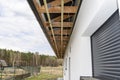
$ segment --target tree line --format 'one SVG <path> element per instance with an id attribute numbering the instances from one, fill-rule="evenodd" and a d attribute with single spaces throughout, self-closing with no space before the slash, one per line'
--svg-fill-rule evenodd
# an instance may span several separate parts
<path id="1" fill-rule="evenodd" d="M 37 51 L 36 53 L 30 52 L 23 52 L 10 50 L 4 49 L 0 49 L 0 60 L 5 60 L 8 66 L 51 66 L 52 67 L 61 66 L 63 61 L 62 59 L 58 59 L 56 56 L 42 55 L 40 55 Z"/>

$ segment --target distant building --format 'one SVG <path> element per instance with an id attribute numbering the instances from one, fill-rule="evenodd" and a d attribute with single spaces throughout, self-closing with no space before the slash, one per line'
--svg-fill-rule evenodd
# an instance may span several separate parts
<path id="1" fill-rule="evenodd" d="M 7 67 L 8 66 L 5 60 L 0 60 L 0 66 Z"/>

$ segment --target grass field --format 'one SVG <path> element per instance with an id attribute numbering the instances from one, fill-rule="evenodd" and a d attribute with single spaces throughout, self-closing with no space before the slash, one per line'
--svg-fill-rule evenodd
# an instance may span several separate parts
<path id="1" fill-rule="evenodd" d="M 52 80 L 56 79 L 60 77 L 62 77 L 62 67 L 61 66 L 59 67 L 41 67 L 41 71 L 39 75 L 37 76 L 33 76 L 29 78 L 25 79 L 28 80 Z"/>

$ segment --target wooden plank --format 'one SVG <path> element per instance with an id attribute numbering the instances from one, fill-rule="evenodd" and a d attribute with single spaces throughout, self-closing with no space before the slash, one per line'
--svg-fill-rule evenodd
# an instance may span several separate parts
<path id="1" fill-rule="evenodd" d="M 54 36 L 56 37 L 57 36 L 61 36 L 61 34 L 55 34 Z M 70 36 L 70 34 L 64 34 L 66 35 L 62 35 L 65 36 Z M 52 36 L 54 35 L 50 34 L 48 35 Z"/>
<path id="2" fill-rule="evenodd" d="M 73 26 L 73 22 L 63 22 L 63 27 L 72 27 Z M 53 27 L 61 27 L 61 22 L 53 22 L 51 23 Z M 49 22 L 45 22 L 44 25 L 49 27 L 50 26 Z"/>
<path id="3" fill-rule="evenodd" d="M 69 41 L 69 37 L 63 36 L 63 40 L 67 41 L 68 39 Z M 60 40 L 62 39 L 58 36 L 56 36 L 56 40 Z M 50 37 L 51 40 L 54 40 L 52 39 L 54 38 Z"/>
<path id="4" fill-rule="evenodd" d="M 58 49 L 62 48 L 61 47 L 60 44 L 61 46 L 61 42 L 59 41 L 57 41 L 57 46 L 59 46 Z M 63 44 L 63 45 L 67 45 L 68 42 L 64 41 Z M 61 52 L 60 51 L 60 53 L 61 53 Z"/>
<path id="5" fill-rule="evenodd" d="M 59 16 L 53 19 L 51 20 L 55 22 L 60 22 L 61 20 L 61 16 Z M 64 15 L 64 20 L 70 18 L 71 17 L 75 15 Z"/>
<path id="6" fill-rule="evenodd" d="M 53 42 L 55 45 L 56 50 L 56 54 L 60 53 L 58 51 L 58 47 L 56 41 L 55 35 L 53 30 L 50 17 L 49 10 L 47 5 L 47 1 L 45 0 L 43 0 L 45 6 L 45 10 L 47 14 L 48 20 L 50 24 L 51 32 L 53 36 L 54 42 Z"/>
<path id="7" fill-rule="evenodd" d="M 63 50 L 63 33 L 64 35 L 63 30 L 63 25 L 64 15 L 63 17 L 64 13 L 64 0 L 61 0 L 61 54 Z M 62 57 L 62 53 L 60 56 Z"/>
<path id="8" fill-rule="evenodd" d="M 40 6 L 37 2 L 36 0 L 33 0 L 33 2 L 39 14 L 40 20 L 41 18 L 42 23 L 44 23 L 44 21 L 42 17 L 42 15 L 39 11 Z M 46 25 L 44 24 L 43 24 L 44 26 Z"/>
<path id="9" fill-rule="evenodd" d="M 57 41 L 57 46 L 60 46 L 58 48 L 60 54 L 61 52 L 61 45 L 60 47 L 61 43 L 60 41 Z M 65 45 L 65 46 L 69 43 L 65 41 L 64 40 L 63 45 Z M 62 47 L 66 48 L 64 46 Z"/>
<path id="10" fill-rule="evenodd" d="M 63 47 L 63 51 L 61 53 L 61 48 L 59 46 L 59 49 L 58 49 L 60 53 L 59 54 L 63 53 L 64 52 L 67 45 L 67 41 L 62 47 Z M 59 45 L 60 45 L 60 43 L 56 44 Z"/>
<path id="11" fill-rule="evenodd" d="M 64 13 L 77 13 L 78 6 L 64 6 Z M 59 6 L 55 7 L 51 7 L 48 9 L 49 13 L 61 13 L 61 7 Z M 39 7 L 39 12 L 42 13 L 47 13 L 45 7 Z"/>
<path id="12" fill-rule="evenodd" d="M 60 4 L 61 0 L 57 0 L 53 1 L 47 4 L 53 7 L 58 6 L 62 5 L 61 4 L 61 2 Z M 65 4 L 71 1 L 72 0 L 64 0 L 64 4 Z M 46 7 L 44 5 L 41 7 Z"/>
<path id="13" fill-rule="evenodd" d="M 63 35 L 67 35 L 71 33 L 71 30 L 63 30 Z M 60 35 L 61 34 L 61 30 L 54 30 L 54 34 L 56 35 Z M 47 32 L 51 35 L 52 34 L 51 31 Z"/>
<path id="14" fill-rule="evenodd" d="M 63 39 L 63 43 L 64 41 L 67 42 L 69 41 L 67 40 Z M 56 39 L 56 41 L 61 41 L 61 39 Z M 51 39 L 52 41 L 54 40 L 52 39 Z"/>

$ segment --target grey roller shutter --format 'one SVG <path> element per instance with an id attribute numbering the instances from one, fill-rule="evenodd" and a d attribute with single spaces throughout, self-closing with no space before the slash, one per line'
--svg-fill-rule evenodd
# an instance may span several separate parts
<path id="1" fill-rule="evenodd" d="M 103 80 L 120 80 L 120 24 L 118 11 L 116 11 L 100 28 L 91 36 L 92 50 L 93 72 L 93 76 L 99 78 Z"/>

